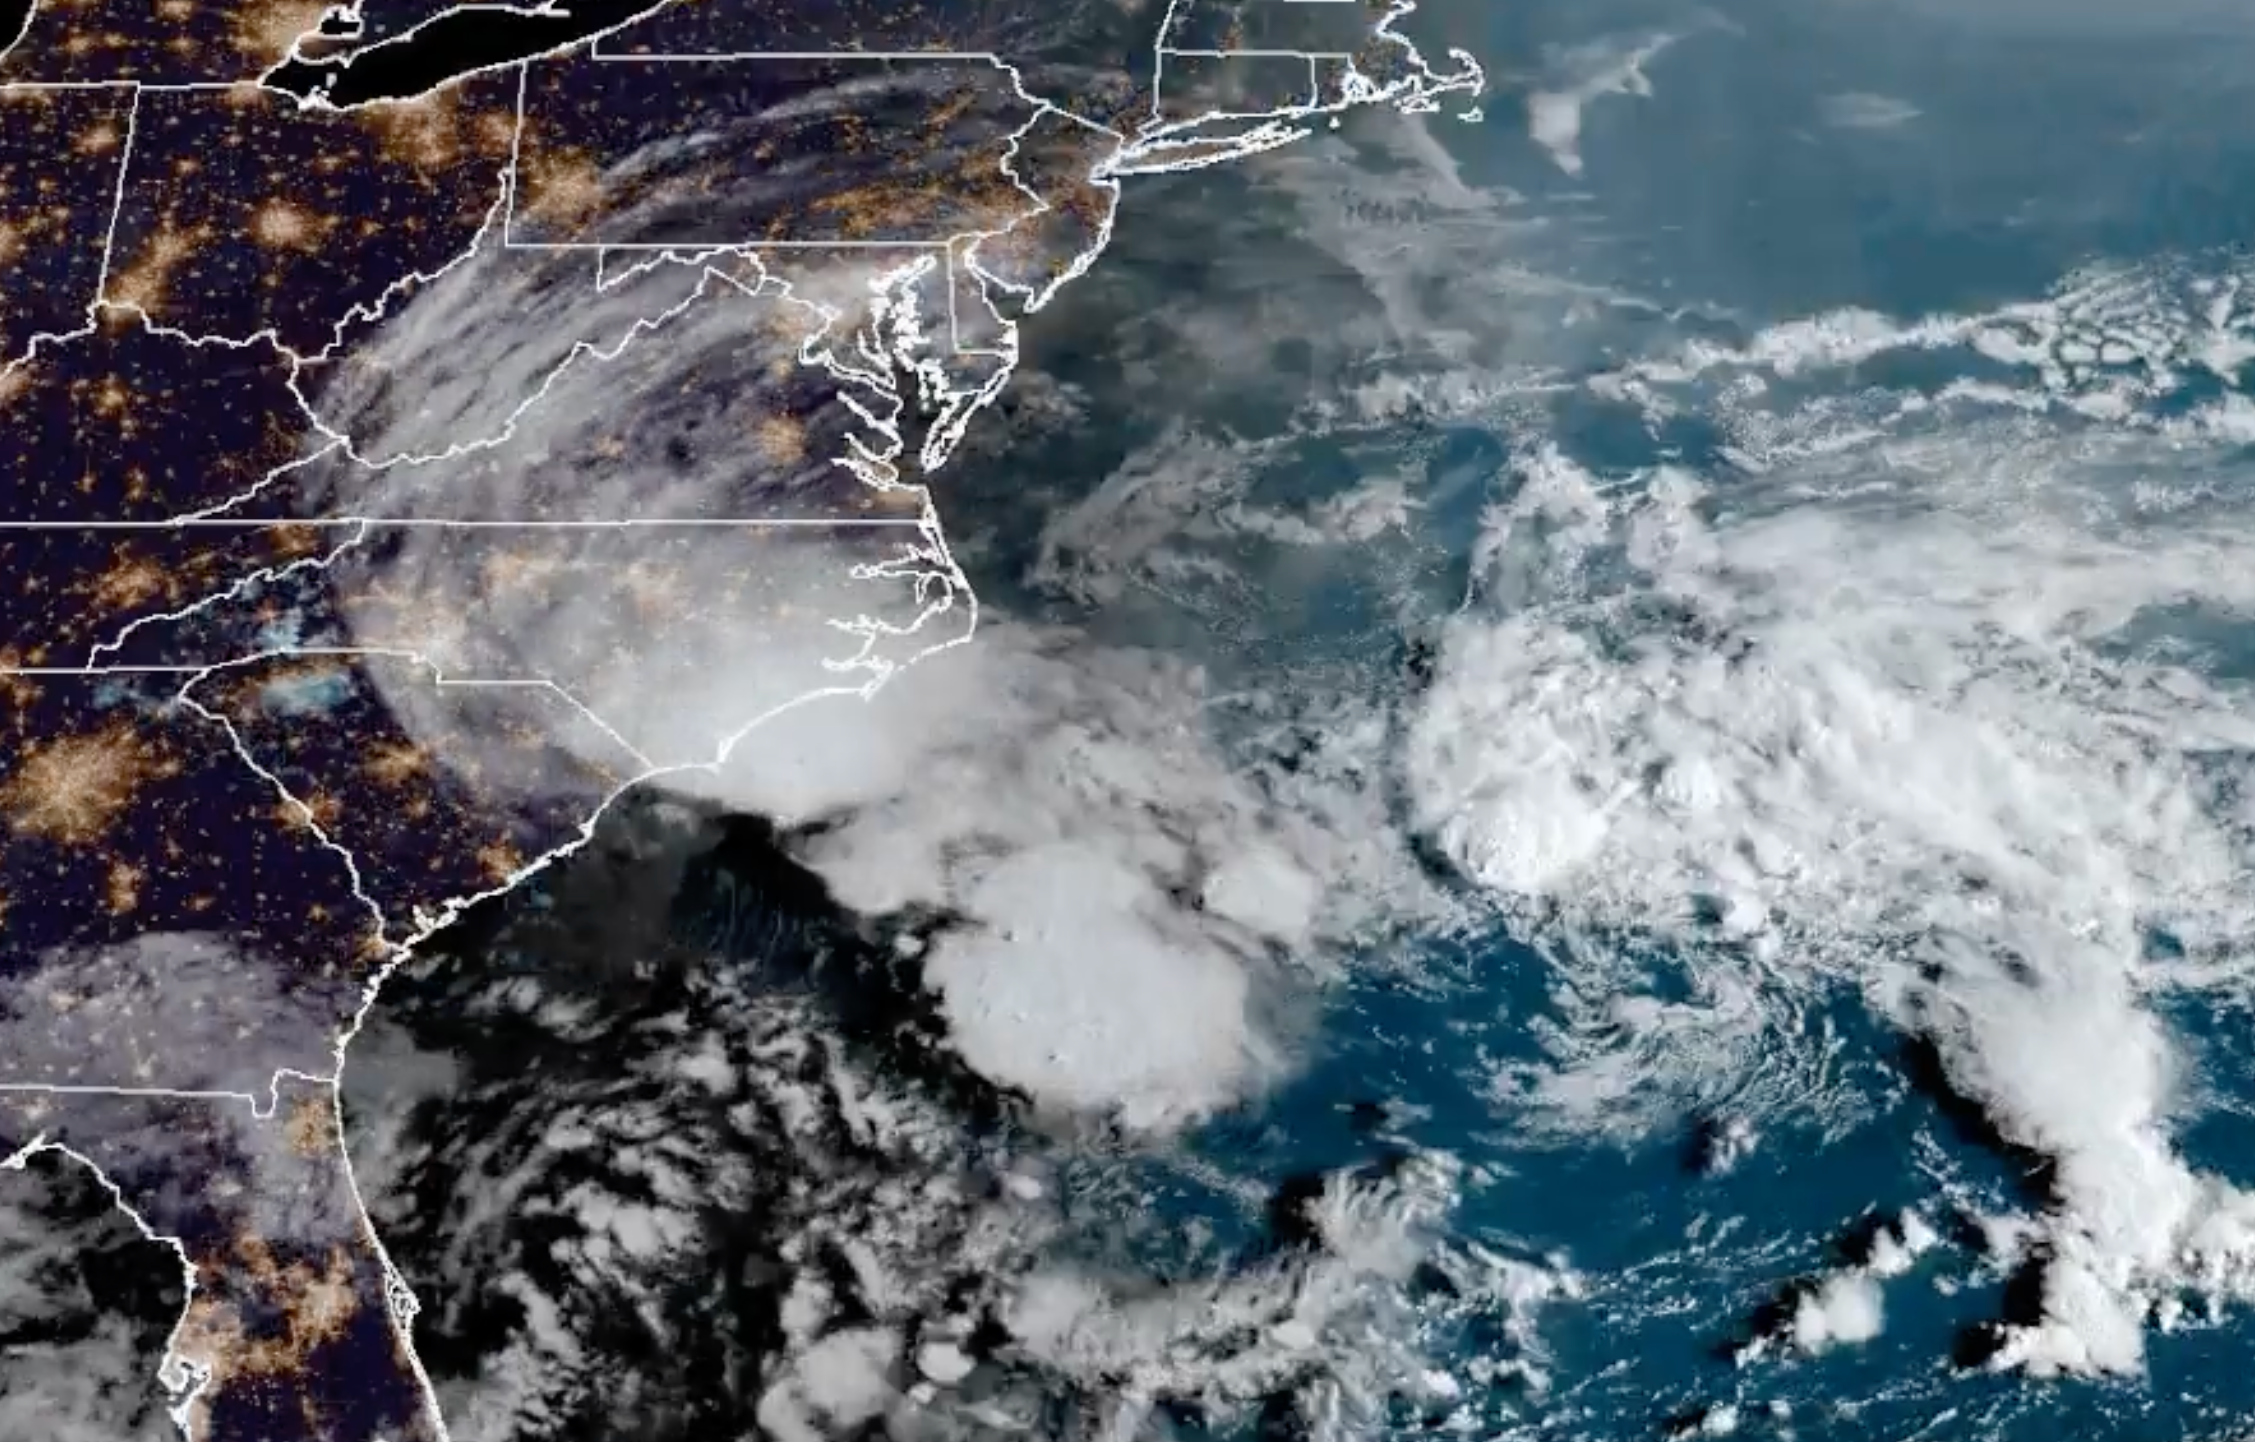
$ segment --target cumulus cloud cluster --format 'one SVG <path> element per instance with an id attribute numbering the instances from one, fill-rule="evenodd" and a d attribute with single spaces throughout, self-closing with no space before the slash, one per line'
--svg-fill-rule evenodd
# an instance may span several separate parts
<path id="1" fill-rule="evenodd" d="M 1482 603 L 1457 621 L 1410 750 L 1420 816 L 1465 871 L 1499 894 L 1562 959 L 1585 969 L 1613 952 L 1574 939 L 1647 936 L 1697 958 L 1711 1000 L 1749 991 L 1780 1002 L 1692 1008 L 1713 1032 L 1691 1046 L 1698 1067 L 1752 1065 L 1761 1028 L 1790 998 L 1844 983 L 1937 1051 L 1951 1087 L 1984 1109 L 2007 1140 L 2054 1161 L 2044 1320 L 2009 1337 L 2000 1356 L 2035 1369 L 2121 1370 L 2139 1365 L 2142 1321 L 2183 1281 L 2239 1289 L 2251 1254 L 2243 1194 L 2188 1167 L 2171 1146 L 2176 1051 L 2143 995 L 2166 979 L 2151 962 L 2157 935 L 2204 957 L 2238 956 L 2255 916 L 2245 879 L 2255 844 L 2235 758 L 2255 746 L 2255 699 L 2166 643 L 2170 614 L 2243 613 L 2255 600 L 2255 537 L 2241 524 L 2188 525 L 2091 494 L 1993 494 L 1965 482 L 1975 464 L 1892 472 L 1866 452 L 1824 474 L 1723 496 L 1668 470 L 1612 495 L 1555 451 L 1533 461 L 1488 533 Z M 1811 1316 L 1812 1333 L 1857 1326 L 1859 1293 L 1849 1287 Z M 1556 1087 L 1553 1101 L 1607 1095 L 1603 1088 Z"/>
<path id="2" fill-rule="evenodd" d="M 1806 1355 L 1817 1355 L 1834 1348 L 1861 1345 L 1878 1337 L 1885 1328 L 1885 1284 L 1907 1272 L 1940 1238 L 1918 1211 L 1907 1211 L 1872 1230 L 1855 1261 L 1803 1282 L 1779 1300 L 1775 1328 L 1757 1334 L 1733 1354 L 1742 1367 L 1780 1343 Z"/>
<path id="3" fill-rule="evenodd" d="M 806 845 L 805 858 L 851 907 L 878 914 L 917 908 L 950 916 L 925 960 L 968 1055 L 999 1078 L 1071 1105 L 1118 1106 L 1145 1122 L 1214 1106 L 1276 1074 L 1286 1064 L 1272 1027 L 1307 981 L 1309 948 L 1353 931 L 1383 899 L 1387 865 L 1355 827 L 1369 816 L 1352 808 L 1333 815 L 1286 803 L 1228 763 L 1203 726 L 1198 673 L 1154 654 L 1080 646 L 1072 636 L 993 625 L 974 644 L 921 663 L 911 679 L 853 707 L 788 713 L 750 738 L 710 784 L 729 802 L 793 819 L 835 818 Z"/>

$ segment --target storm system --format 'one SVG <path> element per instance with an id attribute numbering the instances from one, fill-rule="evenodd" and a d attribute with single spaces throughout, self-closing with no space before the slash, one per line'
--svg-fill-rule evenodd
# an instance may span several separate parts
<path id="1" fill-rule="evenodd" d="M 750 258 L 691 245 L 662 250 L 481 252 L 404 305 L 312 394 L 329 446 L 233 512 L 352 520 L 355 540 L 319 569 L 322 604 L 295 642 L 411 654 L 424 664 L 377 671 L 387 708 L 420 743 L 522 802 L 588 797 L 624 754 L 649 777 L 607 803 L 587 845 L 428 939 L 386 984 L 348 1050 L 343 1096 L 357 1179 L 379 1234 L 418 1302 L 413 1337 L 453 1437 L 698 1436 L 715 1427 L 809 1439 L 878 1423 L 929 1436 L 1127 1426 L 1154 1407 L 1344 1419 L 1382 1408 L 1405 1374 L 1456 1163 L 1411 1152 L 1302 1180 L 1231 1246 L 1145 1218 L 1137 1180 L 1186 1128 L 1269 1092 L 1293 1075 L 1339 959 L 1408 919 L 1430 882 L 1389 831 L 1371 778 L 1234 746 L 1210 722 L 1217 684 L 1200 659 L 984 601 L 954 558 L 943 462 L 1012 359 L 971 349 L 955 328 L 946 266 L 844 253 Z M 664 151 L 627 155 L 609 178 L 636 199 L 603 223 L 620 242 L 681 215 Z M 557 730 L 550 692 L 477 682 L 539 676 L 591 723 Z M 794 123 L 822 103 L 868 108 L 863 89 L 792 102 Z M 239 626 L 225 605 L 191 625 Z M 521 745 L 538 725 L 562 751 Z M 1180 1256 L 1154 1272 L 1139 1247 Z"/>

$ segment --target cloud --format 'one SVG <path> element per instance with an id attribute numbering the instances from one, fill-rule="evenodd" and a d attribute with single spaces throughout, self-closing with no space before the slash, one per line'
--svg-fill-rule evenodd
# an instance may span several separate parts
<path id="1" fill-rule="evenodd" d="M 230 1091 L 265 1101 L 278 1068 L 325 1076 L 335 1067 L 335 1033 L 359 1007 L 358 987 L 313 977 L 277 958 L 246 952 L 232 940 L 211 934 L 159 932 L 108 948 L 57 951 L 0 981 L 0 1046 L 13 1060 L 9 1079 L 20 1084 L 144 1087 L 160 1085 L 190 1091 Z"/>
<path id="2" fill-rule="evenodd" d="M 1836 128 L 1866 130 L 1893 129 L 1919 117 L 1922 113 L 1917 106 L 1893 97 L 1865 92 L 1843 92 L 1824 97 L 1819 105 L 1825 123 Z"/>
<path id="3" fill-rule="evenodd" d="M 2232 522 L 2196 525 L 2115 510 L 2096 524 L 2066 448 L 2035 452 L 2020 434 L 2016 468 L 2057 464 L 2052 493 L 1981 487 L 1976 463 L 1887 465 L 1872 454 L 1711 495 L 1688 476 L 1664 470 L 1613 497 L 1555 452 L 1529 462 L 1518 497 L 1492 516 L 1481 602 L 1454 623 L 1407 760 L 1422 824 L 1556 958 L 1580 994 L 1603 995 L 1627 1027 L 1561 1032 L 1561 1070 L 1531 1099 L 1574 1110 L 1617 1105 L 1626 1090 L 1727 1087 L 1764 1065 L 1777 1018 L 1832 988 L 1860 988 L 1888 1018 L 1937 1047 L 1951 1085 L 1980 1104 L 2007 1139 L 2057 1161 L 2045 1322 L 2005 1352 L 2026 1365 L 2113 1371 L 2138 1365 L 2141 1321 L 2164 1293 L 2199 1274 L 2229 1289 L 2247 1254 L 2237 1193 L 2190 1170 L 2169 1144 L 2174 1048 L 2144 1003 L 2147 941 L 2158 928 L 2199 950 L 2237 945 L 2255 922 L 2245 883 L 2252 841 L 2227 756 L 2255 742 L 2255 698 L 2138 639 L 2176 609 L 2255 609 L 2255 534 Z M 1688 1003 L 1634 1000 L 1644 983 L 1607 940 L 1641 934 L 1693 958 L 1701 993 Z M 1662 1020 L 1677 1042 L 1657 1073 L 1638 1045 Z"/>
<path id="4" fill-rule="evenodd" d="M 946 314 L 931 272 L 920 278 L 861 264 L 797 267 L 787 283 L 716 281 L 710 259 L 629 279 L 583 314 L 560 300 L 562 260 L 512 283 L 442 280 L 372 338 L 368 364 L 315 402 L 364 457 L 430 457 L 387 467 L 308 468 L 295 503 L 393 519 L 635 520 L 635 527 L 388 526 L 330 569 L 347 644 L 409 648 L 456 678 L 552 682 L 658 768 L 667 790 L 809 828 L 804 857 L 852 907 L 931 918 L 921 965 L 968 1060 L 1048 1107 L 1170 1127 L 1257 1090 L 1283 1072 L 1297 1001 L 1324 973 L 1316 958 L 1366 925 L 1411 866 L 1368 830 L 1379 805 L 1361 780 L 1330 786 L 1313 767 L 1269 774 L 1226 753 L 1205 716 L 1207 681 L 1195 667 L 989 614 L 967 646 L 976 604 L 946 545 L 944 515 L 896 505 L 869 482 L 898 434 L 887 388 L 915 385 L 882 369 L 904 316 Z M 432 686 L 427 670 L 379 672 L 391 710 L 443 759 L 531 795 L 553 785 L 507 737 L 545 719 L 521 690 Z M 614 359 L 584 352 L 557 371 L 577 336 L 632 334 Z M 628 316 L 644 299 L 665 304 L 663 324 L 636 334 Z M 614 742 L 593 729 L 560 741 L 616 754 Z M 714 521 L 769 515 L 799 524 L 765 530 Z M 450 437 L 495 439 L 496 444 L 449 456 Z M 807 324 L 818 275 L 827 330 Z"/>
<path id="5" fill-rule="evenodd" d="M 1585 168 L 1580 146 L 1586 108 L 1600 98 L 1616 95 L 1647 98 L 1653 91 L 1645 67 L 1682 36 L 1663 32 L 1646 36 L 1612 37 L 1567 48 L 1549 57 L 1548 74 L 1541 87 L 1528 92 L 1525 102 L 1529 135 L 1568 176 L 1580 176 Z"/>
<path id="6" fill-rule="evenodd" d="M 0 1430 L 11 1436 L 52 1438 L 57 1442 L 157 1442 L 177 1436 L 156 1378 L 165 1330 L 177 1316 L 180 1297 L 156 1294 L 145 1305 L 121 1304 L 109 1291 L 114 1276 L 138 1273 L 155 1282 L 178 1273 L 178 1262 L 160 1245 L 144 1241 L 87 1170 L 76 1161 L 49 1154 L 14 1170 L 0 1170 Z"/>
<path id="7" fill-rule="evenodd" d="M 1855 1272 L 1844 1272 L 1829 1278 L 1799 1300 L 1789 1324 L 1791 1340 L 1803 1351 L 1818 1353 L 1832 1346 L 1861 1344 L 1878 1336 L 1884 1327 L 1883 1294 L 1875 1279 Z"/>
<path id="8" fill-rule="evenodd" d="M 1906 1211 L 1884 1224 L 1869 1227 L 1860 1238 L 1858 1259 L 1827 1273 L 1794 1282 L 1764 1314 L 1763 1329 L 1735 1349 L 1734 1360 L 1743 1367 L 1782 1343 L 1803 1355 L 1814 1356 L 1837 1347 L 1862 1345 L 1881 1335 L 1886 1321 L 1884 1283 L 1908 1273 L 1921 1254 L 1937 1243 L 1939 1237 L 1916 1211 Z"/>
<path id="9" fill-rule="evenodd" d="M 829 818 L 802 853 L 849 907 L 880 914 L 915 908 L 951 916 L 924 961 L 967 1057 L 991 1075 L 1068 1106 L 1122 1110 L 1134 1122 L 1177 1120 L 1226 1102 L 1284 1070 L 1284 1040 L 1263 1021 L 1321 974 L 1309 968 L 1309 950 L 1350 934 L 1384 904 L 1389 874 L 1351 806 L 1334 817 L 1270 793 L 1227 761 L 1205 731 L 1198 673 L 1154 654 L 1090 647 L 1067 632 L 1042 633 L 997 623 L 974 644 L 930 660 L 862 705 L 787 715 L 754 736 L 712 783 L 722 800 L 792 819 Z"/>

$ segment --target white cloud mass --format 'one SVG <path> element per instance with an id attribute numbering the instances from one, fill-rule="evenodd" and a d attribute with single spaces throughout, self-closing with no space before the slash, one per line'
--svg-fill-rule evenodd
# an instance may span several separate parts
<path id="1" fill-rule="evenodd" d="M 971 1064 L 1052 1107 L 1115 1114 L 1135 1126 L 1172 1126 L 1256 1090 L 1283 1070 L 1282 1021 L 1315 975 L 1309 950 L 1360 925 L 1408 863 L 1378 860 L 1371 811 L 1344 790 L 1303 805 L 1226 758 L 1203 716 L 1205 681 L 1195 667 L 989 617 L 967 646 L 974 602 L 931 515 L 920 526 L 658 527 L 558 532 L 395 528 L 332 567 L 349 644 L 410 648 L 455 677 L 552 681 L 665 773 L 668 789 L 816 828 L 804 856 L 848 905 L 877 914 L 911 907 L 945 918 L 922 962 Z M 882 453 L 888 421 L 882 393 L 813 362 L 797 291 L 685 286 L 643 276 L 635 285 L 685 307 L 611 361 L 583 354 L 528 408 L 526 355 L 564 355 L 549 308 L 518 306 L 518 287 L 449 287 L 415 302 L 382 340 L 384 385 L 332 395 L 332 421 L 367 456 L 436 456 L 439 432 L 512 437 L 477 453 L 354 473 L 349 495 L 309 484 L 302 496 L 367 516 L 416 516 L 441 496 L 445 514 L 501 519 L 697 519 L 713 511 L 820 521 L 864 519 L 873 490 L 826 460 Z M 547 783 L 506 745 L 512 728 L 544 722 L 521 690 L 436 687 L 411 667 L 380 672 L 395 713 L 444 758 L 533 793 Z M 759 442 L 811 389 L 847 420 L 795 426 L 834 449 L 780 454 Z M 877 300 L 854 332 L 846 309 L 821 343 L 868 358 L 888 306 Z M 636 389 L 630 424 L 600 398 L 615 373 Z M 863 268 L 831 288 L 883 285 L 887 273 Z M 616 745 L 590 729 L 591 761 L 611 761 Z M 913 669 L 864 698 L 854 693 L 913 661 Z M 421 366 L 421 344 L 443 345 L 444 366 Z M 621 314 L 593 329 L 631 330 Z"/>

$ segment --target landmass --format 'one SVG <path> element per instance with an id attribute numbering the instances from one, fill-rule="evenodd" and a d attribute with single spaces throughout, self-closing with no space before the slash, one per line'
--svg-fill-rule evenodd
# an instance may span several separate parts
<path id="1" fill-rule="evenodd" d="M 1162 14 L 1098 8 L 627 0 L 573 6 L 41 0 L 0 16 L 0 541 L 0 1143 L 7 1166 L 57 1151 L 96 1171 L 137 1224 L 181 1258 L 187 1301 L 158 1373 L 188 1438 L 435 1439 L 445 1431 L 410 1345 L 415 1305 L 364 1214 L 339 1137 L 336 1079 L 386 973 L 434 930 L 585 843 L 604 808 L 629 787 L 717 766 L 767 718 L 818 697 L 862 695 L 974 630 L 977 600 L 949 552 L 933 482 L 1016 365 L 1018 323 L 1087 271 L 1107 245 L 1127 176 L 1217 164 L 1292 142 L 1358 105 L 1428 111 L 1483 84 L 1469 56 L 1435 65 L 1400 33 L 1411 3 L 1175 0 Z M 531 627 L 573 642 L 530 654 Z"/>

